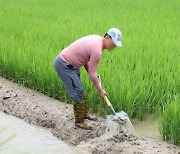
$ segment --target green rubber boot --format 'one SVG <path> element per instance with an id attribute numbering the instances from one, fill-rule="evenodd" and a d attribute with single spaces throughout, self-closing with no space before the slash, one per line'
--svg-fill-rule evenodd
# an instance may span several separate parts
<path id="1" fill-rule="evenodd" d="M 80 102 L 74 102 L 73 106 L 74 112 L 75 122 L 75 126 L 77 126 L 83 129 L 92 129 L 92 126 L 86 123 L 84 119 L 84 114 L 83 105 L 84 101 Z"/>
<path id="2" fill-rule="evenodd" d="M 84 119 L 87 119 L 96 121 L 97 119 L 97 117 L 90 115 L 90 113 L 88 111 L 87 98 L 87 94 L 85 93 L 83 93 L 83 97 L 84 101 L 83 103 L 84 113 Z"/>

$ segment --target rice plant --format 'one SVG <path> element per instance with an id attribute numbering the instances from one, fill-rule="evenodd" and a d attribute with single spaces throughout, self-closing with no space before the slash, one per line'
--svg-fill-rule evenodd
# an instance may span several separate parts
<path id="1" fill-rule="evenodd" d="M 180 144 L 180 99 L 178 99 L 176 100 L 167 106 L 167 108 L 165 108 L 160 121 L 160 130 L 162 137 L 164 140 L 173 142 L 175 144 Z"/>
<path id="2" fill-rule="evenodd" d="M 26 1 L 22 0 L 14 0 L 6 1 L 0 0 L 0 59 L 0 75 L 23 85 L 37 90 L 62 101 L 69 102 L 70 98 L 68 94 L 57 75 L 53 67 L 53 61 L 57 54 L 64 48 L 77 39 L 85 35 L 96 34 L 103 36 L 108 29 L 112 27 L 118 27 L 123 33 L 123 48 L 117 48 L 112 52 L 104 51 L 103 57 L 99 65 L 98 72 L 101 76 L 102 81 L 102 85 L 108 94 L 109 99 L 113 105 L 116 111 L 123 110 L 128 113 L 130 117 L 136 117 L 142 120 L 149 113 L 153 113 L 157 110 L 173 100 L 180 91 L 180 62 L 179 58 L 180 54 L 179 45 L 180 40 L 179 33 L 179 29 L 180 25 L 179 18 L 180 1 L 174 0 L 169 1 L 159 0 L 143 0 L 139 1 L 129 0 L 113 0 L 109 1 L 101 0 L 96 1 L 90 0 L 79 0 L 75 1 L 71 0 L 66 1 L 64 0 L 30 0 Z M 104 115 L 110 113 L 104 101 L 99 97 L 88 76 L 84 68 L 81 68 L 81 78 L 84 86 L 84 90 L 88 93 L 88 100 L 92 111 Z"/>

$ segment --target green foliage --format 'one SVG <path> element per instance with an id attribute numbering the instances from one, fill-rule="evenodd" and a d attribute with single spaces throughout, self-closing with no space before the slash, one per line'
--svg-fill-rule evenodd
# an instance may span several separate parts
<path id="1" fill-rule="evenodd" d="M 129 0 L 110 0 L 112 1 L 100 0 L 96 1 L 92 0 L 52 0 L 13 0 L 0 1 L 0 60 L 0 75 L 10 79 L 25 86 L 35 89 L 55 98 L 64 101 L 69 101 L 70 97 L 61 82 L 53 67 L 53 61 L 57 54 L 64 48 L 77 39 L 85 35 L 96 34 L 103 36 L 108 29 L 112 27 L 117 27 L 123 32 L 123 48 L 118 48 L 111 52 L 104 51 L 103 57 L 99 65 L 98 72 L 101 76 L 102 81 L 102 85 L 108 94 L 109 99 L 113 105 L 116 111 L 124 110 L 132 117 L 137 117 L 142 120 L 148 113 L 152 113 L 160 109 L 169 102 L 173 101 L 175 96 L 180 92 L 180 62 L 179 57 L 180 53 L 179 46 L 179 29 L 180 25 L 179 18 L 180 1 L 174 0 L 169 1 L 159 0 L 143 0 L 139 1 Z M 82 67 L 81 72 L 81 78 L 86 92 L 88 92 L 88 100 L 93 111 L 103 115 L 110 113 L 104 102 L 98 95 L 90 80 L 86 72 Z"/>
<path id="2" fill-rule="evenodd" d="M 176 100 L 167 106 L 164 111 L 161 118 L 160 123 L 160 131 L 162 136 L 164 140 L 168 141 L 172 141 L 175 144 L 180 144 L 180 99 L 178 99 Z"/>

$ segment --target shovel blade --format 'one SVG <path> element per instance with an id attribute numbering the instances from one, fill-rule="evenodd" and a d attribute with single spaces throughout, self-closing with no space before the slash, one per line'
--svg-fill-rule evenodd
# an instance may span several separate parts
<path id="1" fill-rule="evenodd" d="M 106 115 L 106 117 L 111 119 L 113 121 L 117 122 L 121 124 L 125 124 L 126 123 L 128 119 L 128 115 L 123 111 L 119 111 L 121 112 L 117 112 L 116 115 L 112 114 L 110 115 Z"/>

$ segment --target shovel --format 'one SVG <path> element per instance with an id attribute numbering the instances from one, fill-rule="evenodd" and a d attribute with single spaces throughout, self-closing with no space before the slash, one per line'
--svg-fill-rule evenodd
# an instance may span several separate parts
<path id="1" fill-rule="evenodd" d="M 128 119 L 128 115 L 123 111 L 116 113 L 112 105 L 107 97 L 108 96 L 104 96 L 103 98 L 108 106 L 111 110 L 113 114 L 111 115 L 109 115 L 112 121 L 114 121 L 119 123 L 123 125 L 126 124 L 126 123 Z M 97 74 L 100 84 L 101 86 L 101 79 L 99 74 Z"/>
<path id="2" fill-rule="evenodd" d="M 128 115 L 123 111 L 116 113 L 113 107 L 112 106 L 112 105 L 106 95 L 103 99 L 107 102 L 106 103 L 111 110 L 113 114 L 111 115 L 109 115 L 112 121 L 118 122 L 119 123 L 123 125 L 126 124 L 126 123 L 128 119 Z"/>

